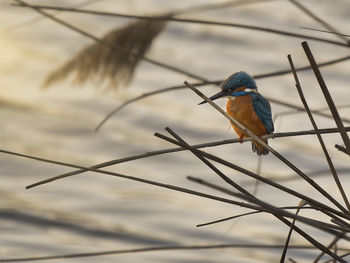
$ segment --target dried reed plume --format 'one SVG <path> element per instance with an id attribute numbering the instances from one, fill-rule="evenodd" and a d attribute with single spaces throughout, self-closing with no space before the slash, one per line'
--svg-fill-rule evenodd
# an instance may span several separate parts
<path id="1" fill-rule="evenodd" d="M 143 19 L 130 23 L 123 27 L 115 29 L 104 36 L 100 42 L 96 42 L 83 49 L 76 55 L 50 74 L 43 83 L 43 87 L 47 87 L 52 84 L 67 78 L 70 74 L 75 73 L 74 82 L 78 84 L 84 83 L 85 81 L 98 78 L 99 81 L 108 80 L 110 87 L 116 88 L 120 85 L 125 85 L 129 83 L 137 66 L 141 59 L 149 49 L 156 36 L 162 32 L 166 24 L 166 20 L 153 19 L 147 20 Z"/>

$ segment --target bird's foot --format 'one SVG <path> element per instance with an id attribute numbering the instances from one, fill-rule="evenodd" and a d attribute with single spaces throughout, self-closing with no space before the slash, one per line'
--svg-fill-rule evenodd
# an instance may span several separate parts
<path id="1" fill-rule="evenodd" d="M 239 142 L 242 143 L 243 141 L 243 134 L 239 136 Z"/>

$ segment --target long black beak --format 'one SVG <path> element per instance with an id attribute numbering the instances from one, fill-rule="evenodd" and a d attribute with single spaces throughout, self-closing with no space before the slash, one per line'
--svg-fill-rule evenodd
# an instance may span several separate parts
<path id="1" fill-rule="evenodd" d="M 227 96 L 227 92 L 222 90 L 223 91 L 221 91 L 218 93 L 210 97 L 210 100 L 214 101 L 215 100 L 219 98 Z M 205 101 L 201 101 L 203 102 L 199 103 L 199 105 L 204 104 L 207 102 Z"/>

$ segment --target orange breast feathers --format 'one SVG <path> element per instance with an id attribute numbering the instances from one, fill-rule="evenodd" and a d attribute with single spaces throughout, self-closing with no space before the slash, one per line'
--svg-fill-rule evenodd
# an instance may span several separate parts
<path id="1" fill-rule="evenodd" d="M 226 109 L 227 113 L 244 126 L 256 135 L 260 136 L 264 135 L 268 133 L 265 127 L 256 114 L 252 104 L 252 99 L 248 94 L 243 96 L 235 97 L 229 97 L 226 105 Z M 232 124 L 235 131 L 241 139 L 247 137 L 239 128 Z"/>

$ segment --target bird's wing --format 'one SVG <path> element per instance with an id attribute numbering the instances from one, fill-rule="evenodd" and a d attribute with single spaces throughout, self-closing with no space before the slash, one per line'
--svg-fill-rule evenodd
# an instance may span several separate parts
<path id="1" fill-rule="evenodd" d="M 258 94 L 252 94 L 252 101 L 255 112 L 264 125 L 268 133 L 272 133 L 274 130 L 274 125 L 272 119 L 271 111 L 271 107 L 269 103 L 262 95 Z"/>

